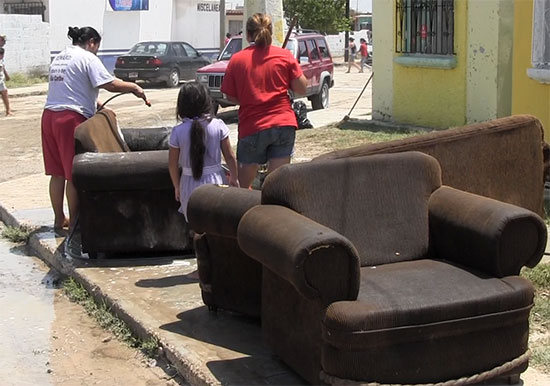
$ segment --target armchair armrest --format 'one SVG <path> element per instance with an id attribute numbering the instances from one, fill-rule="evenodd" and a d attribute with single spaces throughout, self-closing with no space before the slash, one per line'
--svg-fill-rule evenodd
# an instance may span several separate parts
<path id="1" fill-rule="evenodd" d="M 73 181 L 77 189 L 83 191 L 134 190 L 149 190 L 166 189 L 172 187 L 168 169 L 168 151 L 136 152 L 97 153 L 89 152 L 76 155 L 73 161 Z"/>
<path id="2" fill-rule="evenodd" d="M 320 298 L 324 305 L 337 300 L 355 300 L 358 294 L 360 279 L 360 261 L 356 249 L 347 238 L 332 230 L 285 207 L 273 205 L 260 205 L 251 209 L 243 216 L 238 229 L 238 242 L 244 252 L 270 270 L 290 283 L 306 298 Z"/>
<path id="3" fill-rule="evenodd" d="M 523 266 L 534 267 L 541 259 L 546 245 L 547 229 L 541 218 L 535 213 L 520 207 L 445 186 L 444 185 L 432 194 L 429 203 L 429 215 L 431 242 L 438 257 L 471 267 L 497 277 L 517 275 Z"/>
<path id="4" fill-rule="evenodd" d="M 251 208 L 261 203 L 261 192 L 256 190 L 252 190 L 230 187 L 225 187 L 213 185 L 202 185 L 194 190 L 190 197 L 187 210 L 188 221 L 191 227 L 195 232 L 200 233 L 206 232 L 220 236 L 236 238 L 238 225 L 245 212 Z"/>

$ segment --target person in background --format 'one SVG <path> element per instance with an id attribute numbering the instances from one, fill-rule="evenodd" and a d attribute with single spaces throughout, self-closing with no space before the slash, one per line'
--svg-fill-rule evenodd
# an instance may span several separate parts
<path id="1" fill-rule="evenodd" d="M 292 90 L 298 95 L 305 94 L 307 81 L 298 62 L 289 50 L 272 45 L 272 22 L 268 15 L 257 13 L 248 18 L 246 25 L 246 36 L 250 46 L 236 53 L 231 57 L 220 89 L 233 102 L 240 105 L 238 115 L 239 119 L 237 153 L 239 182 L 241 187 L 249 189 L 261 164 L 268 164 L 268 173 L 289 162 L 294 146 L 297 123 L 296 117 L 291 105 L 288 90 Z"/>
<path id="2" fill-rule="evenodd" d="M 364 72 L 364 66 L 366 65 L 368 58 L 368 49 L 366 40 L 362 37 L 360 40 L 360 52 L 361 56 L 360 67 L 360 73 Z"/>
<path id="3" fill-rule="evenodd" d="M 12 116 L 12 112 L 10 108 L 9 96 L 8 95 L 8 90 L 5 84 L 6 81 L 9 81 L 9 76 L 5 68 L 4 59 L 4 55 L 5 49 L 0 47 L 0 94 L 5 107 L 6 116 Z"/>
<path id="4" fill-rule="evenodd" d="M 224 184 L 224 174 L 221 163 L 222 152 L 230 172 L 228 179 L 229 185 L 239 187 L 237 164 L 231 145 L 229 137 L 229 129 L 222 120 L 211 117 L 212 105 L 211 98 L 207 89 L 200 83 L 193 81 L 183 85 L 179 91 L 177 103 L 177 117 L 183 121 L 172 129 L 169 144 L 169 171 L 175 193 L 175 198 L 181 205 L 178 211 L 184 215 L 187 221 L 187 206 L 190 196 L 194 189 L 204 184 Z"/>
<path id="5" fill-rule="evenodd" d="M 72 41 L 72 45 L 68 46 L 54 58 L 50 66 L 48 94 L 41 120 L 42 146 L 46 175 L 51 175 L 49 189 L 51 202 L 54 213 L 54 230 L 58 232 L 68 226 L 71 231 L 75 227 L 78 211 L 78 196 L 72 181 L 72 164 L 75 151 L 74 142 L 74 133 L 77 126 L 95 114 L 98 105 L 97 96 L 100 88 L 113 92 L 131 92 L 137 97 L 146 100 L 143 89 L 134 83 L 124 82 L 111 75 L 97 56 L 101 40 L 99 33 L 93 27 L 69 27 L 68 36 Z M 65 190 L 69 208 L 69 219 L 65 217 L 63 203 Z"/>
<path id="6" fill-rule="evenodd" d="M 0 48 L 3 48 L 5 46 L 6 42 L 6 35 L 0 34 Z"/>
<path id="7" fill-rule="evenodd" d="M 349 74 L 352 66 L 356 67 L 360 72 L 361 68 L 356 62 L 355 64 L 355 59 L 357 51 L 357 48 L 354 42 L 354 38 L 353 37 L 349 37 L 348 42 L 349 40 L 348 49 L 347 47 L 348 55 L 348 70 L 345 72 Z"/>
<path id="8" fill-rule="evenodd" d="M 232 36 L 229 32 L 227 33 L 226 33 L 225 37 L 224 46 L 227 45 L 230 40 Z"/>

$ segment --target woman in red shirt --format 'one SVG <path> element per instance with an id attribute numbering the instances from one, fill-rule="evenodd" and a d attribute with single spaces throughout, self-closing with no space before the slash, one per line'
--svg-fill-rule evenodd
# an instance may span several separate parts
<path id="1" fill-rule="evenodd" d="M 257 13 L 248 18 L 246 26 L 247 39 L 250 46 L 233 55 L 227 67 L 221 89 L 228 99 L 240 105 L 237 152 L 237 159 L 239 163 L 239 181 L 241 187 L 249 188 L 261 164 L 268 163 L 268 173 L 289 162 L 294 146 L 297 123 L 288 94 L 289 89 L 300 95 L 305 94 L 307 82 L 299 64 L 290 51 L 272 45 L 272 27 L 271 18 L 267 15 Z"/>

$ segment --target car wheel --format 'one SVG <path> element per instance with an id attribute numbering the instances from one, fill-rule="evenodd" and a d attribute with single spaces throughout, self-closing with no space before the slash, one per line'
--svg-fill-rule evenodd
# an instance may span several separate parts
<path id="1" fill-rule="evenodd" d="M 177 69 L 172 69 L 172 70 L 170 73 L 168 81 L 166 82 L 168 87 L 177 87 L 179 84 L 180 79 L 179 77 L 179 73 Z"/>
<path id="2" fill-rule="evenodd" d="M 329 84 L 327 80 L 325 80 L 322 85 L 321 87 L 321 91 L 317 94 L 312 96 L 311 99 L 312 106 L 313 110 L 324 109 L 328 108 L 329 104 Z"/>

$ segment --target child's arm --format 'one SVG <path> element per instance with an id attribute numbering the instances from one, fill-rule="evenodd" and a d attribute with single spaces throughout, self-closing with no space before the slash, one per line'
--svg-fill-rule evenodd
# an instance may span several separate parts
<path id="1" fill-rule="evenodd" d="M 229 180 L 229 186 L 239 187 L 238 174 L 237 163 L 235 155 L 232 149 L 229 137 L 227 137 L 221 141 L 221 150 L 228 167 L 230 171 Z"/>
<path id="2" fill-rule="evenodd" d="M 8 81 L 10 80 L 10 78 L 4 66 L 4 70 L 5 80 Z"/>
<path id="3" fill-rule="evenodd" d="M 169 172 L 173 185 L 175 192 L 175 197 L 176 201 L 180 202 L 180 191 L 179 187 L 180 181 L 180 175 L 178 162 L 179 160 L 180 149 L 170 146 L 169 149 Z"/>

